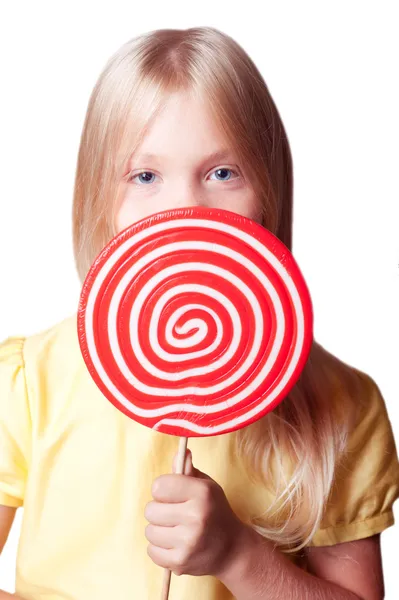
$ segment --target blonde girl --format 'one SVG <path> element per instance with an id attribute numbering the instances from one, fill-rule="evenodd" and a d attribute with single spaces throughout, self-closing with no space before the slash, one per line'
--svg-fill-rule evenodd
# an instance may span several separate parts
<path id="1" fill-rule="evenodd" d="M 0 344 L 0 540 L 3 547 L 18 506 L 25 507 L 17 559 L 16 596 L 23 599 L 70 600 L 154 600 L 160 596 L 164 566 L 174 571 L 170 600 L 228 600 L 322 598 L 345 600 L 382 598 L 384 593 L 379 534 L 394 523 L 393 504 L 399 493 L 399 462 L 385 402 L 372 377 L 344 363 L 314 341 L 310 356 L 296 386 L 275 410 L 247 428 L 227 435 L 191 439 L 184 475 L 169 473 L 176 453 L 176 439 L 140 426 L 115 409 L 101 394 L 88 373 L 79 350 L 75 314 L 47 330 L 31 336 L 12 336 Z M 96 255 L 113 236 L 135 221 L 162 210 L 195 205 L 225 208 L 258 221 L 292 249 L 292 162 L 286 131 L 263 78 L 243 49 L 229 36 L 209 26 L 181 30 L 156 30 L 127 41 L 108 61 L 92 92 L 82 133 L 77 166 L 73 206 L 73 237 L 76 266 L 82 283 Z M 0 600 L 11 596 L 0 592 Z"/>

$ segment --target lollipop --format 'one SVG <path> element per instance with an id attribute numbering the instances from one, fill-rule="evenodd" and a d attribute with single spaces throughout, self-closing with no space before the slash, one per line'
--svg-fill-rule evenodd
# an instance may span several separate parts
<path id="1" fill-rule="evenodd" d="M 92 378 L 108 400 L 129 417 L 144 425 L 162 432 L 182 437 L 178 461 L 178 472 L 183 473 L 187 437 L 216 435 L 233 431 L 248 425 L 272 410 L 289 392 L 295 384 L 308 357 L 312 341 L 312 304 L 305 281 L 289 249 L 269 231 L 253 221 L 230 211 L 197 207 L 162 212 L 147 218 L 127 228 L 110 241 L 94 261 L 83 284 L 78 311 L 78 335 L 82 355 Z"/>

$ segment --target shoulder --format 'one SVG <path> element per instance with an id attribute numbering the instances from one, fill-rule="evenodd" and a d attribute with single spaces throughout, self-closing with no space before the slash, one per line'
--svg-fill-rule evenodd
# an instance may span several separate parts
<path id="1" fill-rule="evenodd" d="M 0 363 L 3 369 L 9 370 L 9 366 L 22 367 L 27 377 L 33 383 L 38 383 L 39 377 L 43 384 L 47 375 L 52 373 L 60 377 L 63 372 L 71 374 L 74 369 L 82 366 L 83 359 L 80 352 L 77 329 L 77 313 L 74 313 L 53 325 L 36 333 L 29 335 L 10 336 L 0 342 Z"/>
<path id="2" fill-rule="evenodd" d="M 72 400 L 77 402 L 82 392 L 81 383 L 89 379 L 79 345 L 77 326 L 77 312 L 56 323 L 50 327 L 31 335 L 9 338 L 0 345 L 0 362 L 3 351 L 4 361 L 15 366 L 3 368 L 0 363 L 1 374 L 1 385 L 8 390 L 12 389 L 13 393 L 12 397 L 25 398 L 28 405 L 34 431 L 43 431 Z"/>
<path id="3" fill-rule="evenodd" d="M 385 429 L 391 431 L 391 424 L 389 418 L 387 406 L 381 389 L 375 378 L 371 374 L 354 367 L 350 367 L 355 384 L 347 390 L 340 392 L 337 397 L 337 401 L 342 403 L 345 410 L 345 401 L 351 404 L 353 411 L 353 420 L 351 424 L 352 436 L 352 443 L 356 441 L 358 436 L 366 439 L 369 434 L 375 436 L 381 431 Z"/>
<path id="4" fill-rule="evenodd" d="M 316 342 L 312 351 L 311 362 L 306 381 L 307 388 L 315 390 L 321 404 L 328 403 L 338 419 L 351 431 L 360 426 L 364 427 L 375 419 L 387 420 L 387 408 L 379 386 L 372 375 L 342 360 Z"/>
<path id="5" fill-rule="evenodd" d="M 79 352 L 79 345 L 77 331 L 77 314 L 75 313 L 46 329 L 32 335 L 27 336 L 24 341 L 23 354 L 26 365 L 29 366 L 34 364 L 38 366 L 50 366 L 52 362 L 67 361 L 70 366 L 80 357 Z"/>
<path id="6" fill-rule="evenodd" d="M 375 454 L 379 445 L 381 453 L 389 450 L 395 454 L 395 438 L 386 403 L 381 390 L 375 379 L 371 375 L 361 371 L 356 370 L 361 382 L 359 393 L 356 398 L 356 404 L 355 417 L 351 433 L 349 450 L 359 452 L 363 447 L 365 452 L 370 453 L 372 450 Z M 372 460 L 369 456 L 368 461 Z"/>

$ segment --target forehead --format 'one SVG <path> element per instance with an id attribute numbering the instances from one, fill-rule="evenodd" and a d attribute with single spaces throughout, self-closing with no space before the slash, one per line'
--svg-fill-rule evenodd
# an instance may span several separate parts
<path id="1" fill-rule="evenodd" d="M 216 160 L 230 160 L 234 157 L 234 153 L 223 131 L 217 123 L 207 102 L 201 99 L 185 93 L 173 93 L 166 98 L 157 114 L 153 118 L 147 129 L 142 142 L 135 151 L 133 157 L 138 160 L 156 160 L 165 162 L 183 154 L 188 159 L 202 159 L 206 157 Z"/>

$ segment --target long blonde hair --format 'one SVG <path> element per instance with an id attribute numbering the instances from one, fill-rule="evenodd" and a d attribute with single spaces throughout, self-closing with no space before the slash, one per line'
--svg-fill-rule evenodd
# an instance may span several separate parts
<path id="1" fill-rule="evenodd" d="M 82 283 L 95 257 L 116 233 L 114 222 L 120 183 L 129 157 L 142 140 L 168 92 L 187 90 L 199 93 L 208 101 L 215 118 L 222 128 L 262 202 L 264 226 L 275 234 L 291 251 L 292 247 L 292 217 L 293 171 L 289 143 L 279 114 L 260 72 L 242 48 L 229 36 L 212 27 L 196 27 L 184 30 L 168 29 L 152 31 L 128 41 L 110 59 L 101 73 L 90 98 L 80 144 L 76 174 L 73 208 L 73 240 L 76 265 Z M 296 552 L 309 542 L 320 525 L 324 509 L 330 493 L 336 468 L 344 452 L 351 422 L 348 405 L 339 415 L 331 398 L 338 390 L 343 389 L 346 397 L 355 397 L 361 381 L 361 374 L 336 358 L 314 340 L 309 358 L 299 380 L 290 393 L 274 410 L 252 425 L 239 431 L 237 437 L 237 452 L 254 479 L 269 487 L 274 486 L 275 501 L 250 523 L 256 530 L 287 552 Z M 271 519 L 276 507 L 288 506 L 290 518 L 282 523 Z M 287 456 L 293 467 L 288 480 L 284 466 Z M 277 474 L 270 471 L 277 466 Z"/>

